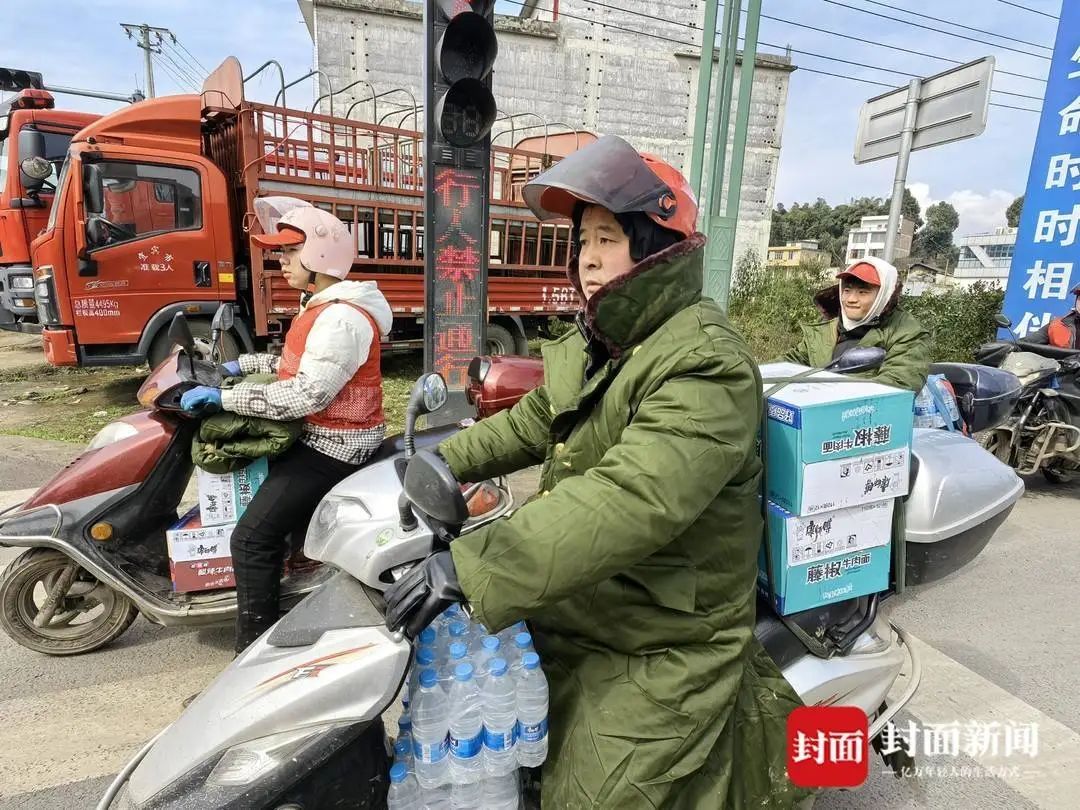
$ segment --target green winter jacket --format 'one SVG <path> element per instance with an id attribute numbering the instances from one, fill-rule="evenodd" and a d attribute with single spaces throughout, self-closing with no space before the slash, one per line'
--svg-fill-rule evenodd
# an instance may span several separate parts
<path id="1" fill-rule="evenodd" d="M 880 368 L 863 376 L 883 384 L 913 391 L 917 394 L 926 382 L 931 360 L 931 335 L 912 315 L 896 307 L 899 291 L 876 325 L 867 331 L 858 342 L 859 346 L 884 348 L 886 354 L 885 361 Z M 822 367 L 832 361 L 839 330 L 839 287 L 833 286 L 816 295 L 815 302 L 826 319 L 818 323 L 802 326 L 802 339 L 780 359 L 812 367 Z"/>
<path id="2" fill-rule="evenodd" d="M 785 777 L 785 722 L 800 701 L 754 637 L 756 560 L 763 532 L 758 499 L 761 465 L 754 446 L 762 407 L 761 380 L 746 345 L 714 302 L 701 297 L 703 236 L 698 235 L 652 257 L 592 297 L 584 314 L 595 343 L 574 332 L 543 347 L 545 382 L 513 407 L 443 442 L 439 449 L 461 480 L 477 480 L 542 463 L 541 493 L 511 516 L 454 541 L 451 551 L 464 592 L 476 618 L 494 631 L 522 618 L 529 619 L 551 688 L 549 756 L 543 768 L 542 799 L 544 808 L 787 808 L 801 795 Z M 586 379 L 588 357 L 599 357 L 593 375 Z"/>
<path id="3" fill-rule="evenodd" d="M 262 457 L 275 458 L 291 446 L 303 432 L 303 419 L 285 422 L 262 418 L 244 416 L 229 412 L 221 412 L 203 419 L 192 442 L 192 459 L 196 466 L 210 473 L 221 474 L 235 471 Z M 276 375 L 248 375 L 242 381 L 259 383 L 277 381 Z M 222 387 L 230 387 L 240 382 L 240 378 L 226 378 Z"/>

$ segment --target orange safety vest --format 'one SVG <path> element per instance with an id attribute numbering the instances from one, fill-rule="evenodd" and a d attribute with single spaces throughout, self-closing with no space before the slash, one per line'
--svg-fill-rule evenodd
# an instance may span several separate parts
<path id="1" fill-rule="evenodd" d="M 372 326 L 373 336 L 367 359 L 345 385 L 326 409 L 305 418 L 308 423 L 339 430 L 354 430 L 375 428 L 384 423 L 379 330 L 372 316 L 361 307 L 346 301 L 330 301 L 307 309 L 293 321 L 286 337 L 278 374 L 280 380 L 290 379 L 297 374 L 308 337 L 319 313 L 326 307 L 334 303 L 345 303 L 361 312 Z"/>
<path id="2" fill-rule="evenodd" d="M 1075 336 L 1074 328 L 1066 324 L 1063 318 L 1055 318 L 1051 322 L 1048 328 L 1048 338 L 1050 345 L 1061 348 L 1075 348 L 1074 340 Z"/>

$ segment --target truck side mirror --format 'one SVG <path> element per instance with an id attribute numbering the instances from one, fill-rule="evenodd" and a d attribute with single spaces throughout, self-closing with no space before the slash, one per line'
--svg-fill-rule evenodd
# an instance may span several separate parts
<path id="1" fill-rule="evenodd" d="M 84 170 L 84 203 L 87 214 L 104 214 L 104 184 L 101 168 L 93 164 L 86 164 Z"/>
<path id="2" fill-rule="evenodd" d="M 34 171 L 35 167 L 40 167 L 41 160 L 47 164 L 44 134 L 34 129 L 25 128 L 19 131 L 18 144 L 21 181 L 27 192 L 36 192 L 41 189 L 45 181 L 51 173 L 51 165 L 48 172 L 42 177 L 40 171 Z M 32 172 L 27 172 L 28 167 Z"/>

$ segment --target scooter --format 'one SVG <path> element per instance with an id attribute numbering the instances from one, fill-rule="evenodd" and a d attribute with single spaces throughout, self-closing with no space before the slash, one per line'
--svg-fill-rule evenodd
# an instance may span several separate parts
<path id="1" fill-rule="evenodd" d="M 496 505 L 486 514 L 470 518 L 459 484 L 437 454 L 407 451 L 409 456 L 370 464 L 336 486 L 322 501 L 308 528 L 304 553 L 339 572 L 249 647 L 168 727 L 144 747 L 116 778 L 98 805 L 99 810 L 164 808 L 363 808 L 383 806 L 389 755 L 381 717 L 402 687 L 412 650 L 408 639 L 384 626 L 382 592 L 408 569 L 444 543 L 511 512 L 514 500 L 505 484 L 488 482 L 498 494 Z M 825 654 L 812 654 L 788 623 L 773 616 L 761 600 L 755 633 L 806 705 L 858 705 L 871 719 L 869 734 L 874 740 L 918 689 L 922 663 L 904 631 L 878 612 L 880 600 L 874 596 L 835 604 L 787 617 L 820 642 Z M 952 432 L 915 430 L 913 485 L 905 504 L 909 581 L 930 582 L 965 565 L 984 547 L 1024 491 L 1016 475 L 971 440 Z M 445 385 L 438 375 L 425 375 L 414 386 L 407 417 L 406 448 L 412 447 L 416 414 L 437 409 L 445 399 Z M 907 685 L 891 704 L 886 698 L 903 669 L 908 671 Z M 901 752 L 885 752 L 895 769 L 911 761 Z M 980 414 L 969 407 L 964 416 L 974 421 Z"/>
<path id="2" fill-rule="evenodd" d="M 187 594 L 173 593 L 165 533 L 178 519 L 177 509 L 192 473 L 191 443 L 199 422 L 184 414 L 179 404 L 182 393 L 197 385 L 221 385 L 215 353 L 197 345 L 182 313 L 170 323 L 169 337 L 178 348 L 151 373 L 138 392 L 138 402 L 147 409 L 114 421 L 102 429 L 79 456 L 21 505 L 0 514 L 0 545 L 26 549 L 0 574 L 0 627 L 20 645 L 50 655 L 75 655 L 101 648 L 119 637 L 141 612 L 149 621 L 166 626 L 195 626 L 233 622 L 236 610 L 235 589 L 226 589 Z M 282 580 L 282 607 L 286 610 L 335 574 L 330 568 L 293 566 Z M 214 316 L 211 336 L 214 349 L 231 325 L 232 307 L 224 304 Z M 379 451 L 385 455 L 404 452 L 397 438 Z"/>

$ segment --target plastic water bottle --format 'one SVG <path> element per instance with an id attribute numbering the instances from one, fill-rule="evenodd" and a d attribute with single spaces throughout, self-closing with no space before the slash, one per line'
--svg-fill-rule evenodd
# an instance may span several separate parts
<path id="1" fill-rule="evenodd" d="M 516 707 L 518 722 L 517 762 L 523 767 L 531 768 L 540 766 L 546 758 L 548 747 L 548 720 L 549 690 L 545 675 L 540 667 L 540 657 L 534 652 L 526 652 L 522 658 L 522 668 L 516 683 Z"/>
<path id="2" fill-rule="evenodd" d="M 454 675 L 457 665 L 465 663 L 470 663 L 468 656 L 468 648 L 464 643 L 456 642 L 450 645 L 448 657 L 439 669 L 439 681 L 444 690 L 449 692 L 453 685 L 454 679 Z"/>
<path id="3" fill-rule="evenodd" d="M 470 642 L 469 633 L 469 625 L 464 622 L 452 622 L 448 628 L 448 640 L 447 649 L 455 643 L 463 643 L 468 647 Z"/>
<path id="4" fill-rule="evenodd" d="M 474 656 L 474 676 L 480 686 L 486 681 L 489 662 L 494 658 L 500 656 L 501 642 L 497 636 L 488 635 L 483 637 L 478 650 Z"/>
<path id="5" fill-rule="evenodd" d="M 511 664 L 511 668 L 516 671 L 520 668 L 522 657 L 527 653 L 533 651 L 532 636 L 527 632 L 523 632 L 515 635 L 513 642 L 513 647 L 510 656 Z"/>
<path id="6" fill-rule="evenodd" d="M 467 784 L 453 784 L 450 788 L 450 805 L 455 810 L 478 810 L 485 808 L 482 782 L 479 781 Z"/>
<path id="7" fill-rule="evenodd" d="M 520 621 L 496 633 L 503 645 L 508 645 L 512 644 L 515 636 L 519 633 L 528 631 L 527 625 L 524 621 Z"/>
<path id="8" fill-rule="evenodd" d="M 481 781 L 485 775 L 481 756 L 483 744 L 483 724 L 480 691 L 473 677 L 473 666 L 468 663 L 459 663 L 454 670 L 454 681 L 449 692 L 450 714 L 449 720 L 450 774 L 451 783 L 466 784 Z M 453 648 L 461 649 L 464 645 L 454 644 Z"/>
<path id="9" fill-rule="evenodd" d="M 493 658 L 489 664 L 489 674 L 482 691 L 484 738 L 484 764 L 486 773 L 490 776 L 502 776 L 515 769 L 517 765 L 515 748 L 517 725 L 515 687 L 506 660 L 502 658 Z"/>
<path id="10" fill-rule="evenodd" d="M 387 800 L 388 810 L 423 810 L 418 787 L 416 781 L 404 764 L 399 762 L 392 766 L 390 770 L 390 782 Z"/>
<path id="11" fill-rule="evenodd" d="M 421 790 L 421 805 L 424 810 L 451 810 L 452 806 L 451 792 L 452 787 L 448 785 L 444 785 L 437 788 L 426 790 Z"/>
<path id="12" fill-rule="evenodd" d="M 517 771 L 512 771 L 501 776 L 488 778 L 483 784 L 483 810 L 517 810 L 520 806 L 520 791 Z"/>
<path id="13" fill-rule="evenodd" d="M 418 651 L 410 681 L 410 689 L 414 696 L 419 688 L 420 673 L 424 670 L 430 668 L 435 668 L 437 664 L 437 657 L 434 649 L 430 647 L 423 647 Z"/>
<path id="14" fill-rule="evenodd" d="M 394 749 L 394 764 L 400 763 L 405 765 L 410 772 L 414 772 L 414 763 L 411 740 L 399 739 L 395 742 Z"/>
<path id="15" fill-rule="evenodd" d="M 411 716 L 407 711 L 399 717 L 398 724 L 398 730 L 397 741 L 406 741 L 411 750 L 412 740 L 412 727 Z"/>
<path id="16" fill-rule="evenodd" d="M 420 689 L 413 703 L 413 729 L 414 767 L 419 785 L 424 789 L 434 788 L 445 783 L 448 778 L 448 730 L 449 708 L 446 693 L 439 687 L 436 671 L 429 668 L 422 671 L 419 678 Z"/>

